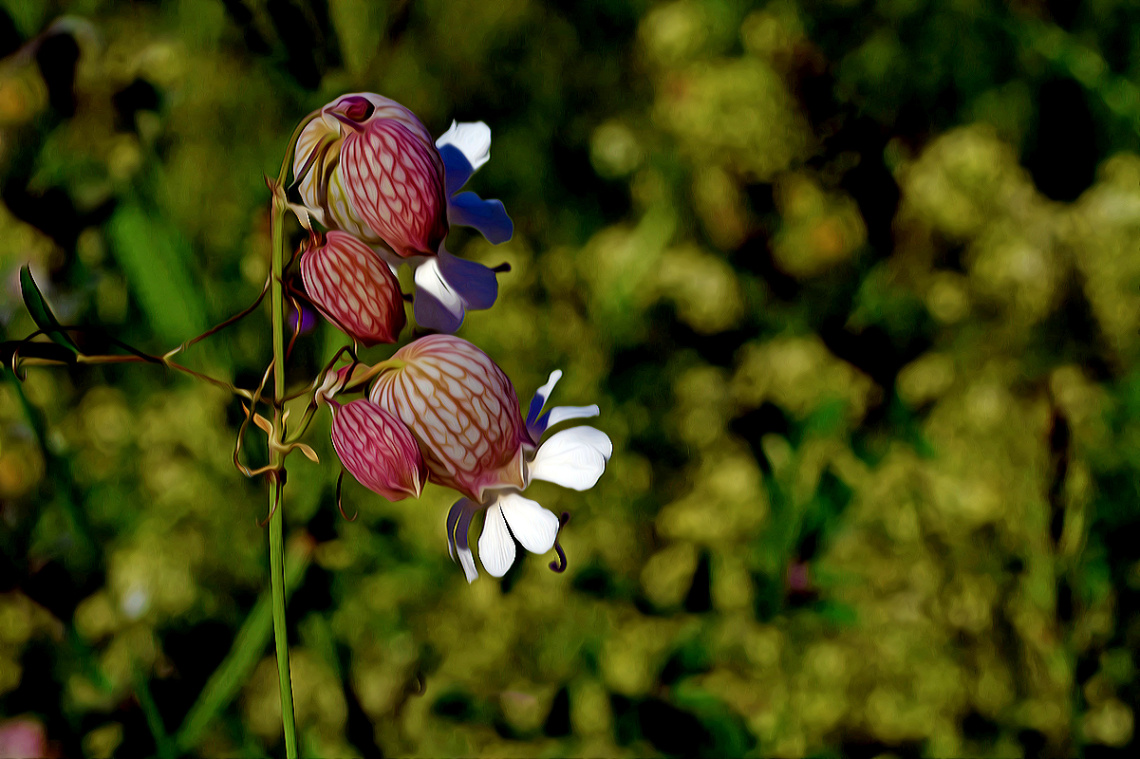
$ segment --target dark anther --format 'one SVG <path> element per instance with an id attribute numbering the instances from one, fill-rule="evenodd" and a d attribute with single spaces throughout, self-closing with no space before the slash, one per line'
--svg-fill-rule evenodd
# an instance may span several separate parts
<path id="1" fill-rule="evenodd" d="M 344 470 L 343 468 L 338 476 L 336 488 L 336 498 L 337 506 L 343 518 L 350 522 L 354 522 L 358 518 L 359 514 L 358 510 L 351 518 L 346 514 L 343 508 L 341 493 Z"/>
<path id="2" fill-rule="evenodd" d="M 566 554 L 560 545 L 556 536 L 554 544 L 554 547 L 558 555 L 558 561 L 549 563 L 549 568 L 556 573 L 564 573 L 568 565 Z M 563 512 L 560 517 L 559 535 L 570 519 L 570 512 Z"/>
<path id="3" fill-rule="evenodd" d="M 505 262 L 493 268 L 490 270 L 497 273 L 506 273 L 511 271 L 511 265 L 507 262 Z"/>
<path id="4" fill-rule="evenodd" d="M 413 302 L 413 298 L 412 294 L 408 293 L 401 293 L 402 297 L 404 301 L 409 303 Z"/>

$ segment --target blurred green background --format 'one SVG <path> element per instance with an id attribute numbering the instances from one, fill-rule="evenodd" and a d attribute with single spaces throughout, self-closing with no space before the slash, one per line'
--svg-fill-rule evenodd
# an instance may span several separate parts
<path id="1" fill-rule="evenodd" d="M 570 570 L 554 575 L 546 557 L 527 556 L 500 582 L 484 575 L 470 587 L 447 557 L 443 518 L 454 494 L 431 486 L 420 500 L 391 504 L 349 482 L 344 522 L 332 496 L 338 469 L 322 415 L 309 436 L 323 463 L 291 458 L 286 523 L 291 542 L 290 640 L 302 746 L 309 755 L 486 755 L 1071 756 L 1105 748 L 1134 751 L 1140 604 L 1140 184 L 1140 6 L 1129 0 L 777 0 L 372 2 L 367 0 L 0 1 L 0 320 L 9 339 L 35 329 L 19 301 L 18 268 L 27 261 L 63 323 L 104 324 L 138 347 L 160 353 L 247 305 L 259 291 L 268 267 L 268 190 L 294 124 L 309 111 L 347 91 L 376 91 L 406 104 L 438 135 L 455 119 L 486 121 L 493 129 L 492 159 L 468 187 L 506 202 L 516 237 L 499 248 L 457 229 L 448 247 L 485 264 L 511 263 L 494 309 L 470 314 L 461 332 L 499 361 L 526 399 L 555 367 L 565 371 L 555 402 L 598 405 L 616 452 L 597 488 L 581 494 L 538 483 L 526 495 L 574 516 L 563 536 Z M 221 391 L 150 366 L 43 370 L 0 382 L 0 753 L 27 744 L 61 756 L 271 755 L 283 752 L 268 616 L 264 483 L 241 478 L 229 461 L 241 408 Z M 270 357 L 265 310 L 187 354 L 188 363 L 253 387 Z M 324 324 L 298 343 L 289 383 L 306 383 L 342 341 Z"/>

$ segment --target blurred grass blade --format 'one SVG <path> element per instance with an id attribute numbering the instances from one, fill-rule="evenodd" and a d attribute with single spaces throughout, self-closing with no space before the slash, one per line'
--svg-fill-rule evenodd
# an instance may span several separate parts
<path id="1" fill-rule="evenodd" d="M 260 597 L 236 636 L 229 654 L 211 676 L 174 737 L 179 753 L 190 753 L 213 718 L 231 702 L 240 687 L 247 681 L 253 668 L 266 651 L 272 631 L 272 597 L 268 588 Z M 286 596 L 300 583 L 311 560 L 313 542 L 307 536 L 292 541 L 285 555 Z"/>
<path id="2" fill-rule="evenodd" d="M 29 266 L 25 265 L 20 269 L 20 281 L 22 296 L 30 315 L 35 323 L 52 341 L 69 349 L 75 353 L 80 353 L 78 346 L 62 328 L 60 323 L 51 310 L 31 274 Z"/>
<path id="3" fill-rule="evenodd" d="M 116 210 L 109 225 L 112 248 L 150 325 L 166 342 L 180 342 L 200 333 L 207 328 L 207 315 L 201 287 L 197 286 L 187 265 L 193 256 L 190 248 L 178 233 L 167 225 L 152 218 L 136 204 L 125 203 Z"/>
<path id="4" fill-rule="evenodd" d="M 176 755 L 169 737 L 166 732 L 161 714 L 149 688 L 147 674 L 136 664 L 134 669 L 135 695 L 144 714 L 145 720 L 155 742 L 157 759 L 175 759 Z"/>

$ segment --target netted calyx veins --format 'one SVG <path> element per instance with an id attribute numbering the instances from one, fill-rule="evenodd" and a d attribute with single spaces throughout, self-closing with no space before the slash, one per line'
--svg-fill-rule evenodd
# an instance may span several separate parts
<path id="1" fill-rule="evenodd" d="M 320 109 L 299 134 L 293 158 L 294 184 L 302 202 L 293 208 L 307 224 L 310 217 L 326 228 L 349 233 L 369 245 L 393 268 L 405 262 L 415 270 L 417 323 L 429 329 L 449 333 L 458 328 L 466 311 L 490 308 L 498 294 L 495 270 L 449 255 L 443 244 L 451 224 L 473 226 L 494 244 L 510 240 L 514 228 L 500 201 L 480 199 L 475 193 L 460 190 L 474 172 L 489 160 L 490 130 L 484 122 L 456 123 L 436 141 L 411 111 L 390 99 L 371 93 L 355 93 L 338 98 Z"/>
<path id="2" fill-rule="evenodd" d="M 394 273 L 378 254 L 360 240 L 345 232 L 329 231 L 322 240 L 317 234 L 312 237 L 301 256 L 300 265 L 305 291 L 312 303 L 327 319 L 344 332 L 366 346 L 395 342 L 406 323 L 403 296 Z"/>
<path id="3" fill-rule="evenodd" d="M 447 520 L 449 551 L 460 560 L 469 582 L 478 577 L 466 536 L 473 514 L 486 509 L 483 533 L 479 541 L 480 560 L 491 575 L 501 577 L 515 560 L 515 539 L 532 553 L 546 553 L 554 547 L 560 524 L 558 517 L 520 494 L 536 478 L 581 491 L 595 485 L 612 453 L 612 444 L 603 431 L 582 425 L 545 437 L 547 427 L 572 419 L 597 416 L 598 406 L 555 408 L 543 414 L 546 400 L 562 373 L 554 372 L 532 401 L 525 421 L 520 413 L 516 392 L 504 373 L 485 353 L 466 341 L 447 335 L 433 335 L 413 342 L 395 353 L 389 367 L 378 375 L 369 399 L 405 423 L 420 446 L 430 481 L 453 488 L 463 496 L 452 508 Z"/>
<path id="4" fill-rule="evenodd" d="M 489 488 L 526 487 L 523 446 L 531 442 L 521 417 L 514 388 L 504 373 L 486 354 L 467 341 L 448 335 L 431 335 L 412 342 L 395 353 L 392 362 L 396 367 L 378 375 L 369 397 L 382 408 L 404 421 L 418 441 L 433 482 L 452 488 L 479 502 Z"/>
<path id="5" fill-rule="evenodd" d="M 359 399 L 343 405 L 333 402 L 332 442 L 342 464 L 361 484 L 391 501 L 397 501 L 409 496 L 418 497 L 426 480 L 426 469 L 416 441 L 403 423 L 369 400 Z"/>

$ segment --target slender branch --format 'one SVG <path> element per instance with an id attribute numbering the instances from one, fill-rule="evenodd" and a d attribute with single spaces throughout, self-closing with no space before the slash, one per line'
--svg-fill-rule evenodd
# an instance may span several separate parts
<path id="1" fill-rule="evenodd" d="M 184 342 L 176 348 L 163 355 L 164 360 L 215 334 L 253 313 L 261 303 L 270 288 L 270 278 L 267 277 L 262 290 L 251 305 L 203 333 Z"/>

